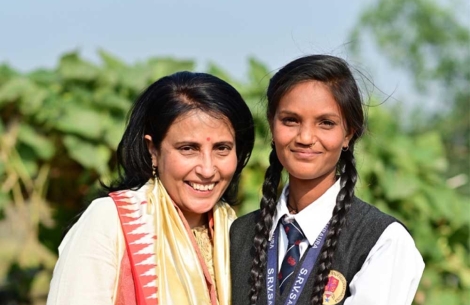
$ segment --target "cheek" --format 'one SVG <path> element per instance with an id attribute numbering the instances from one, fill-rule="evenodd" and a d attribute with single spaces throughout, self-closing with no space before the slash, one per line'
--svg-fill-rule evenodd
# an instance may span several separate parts
<path id="1" fill-rule="evenodd" d="M 338 133 L 324 133 L 322 137 L 321 136 L 321 141 L 326 150 L 333 151 L 340 151 L 342 148 L 345 142 L 345 134 L 341 132 L 336 132 Z"/>
<path id="2" fill-rule="evenodd" d="M 342 147 L 343 142 L 341 141 L 336 140 L 332 139 L 328 139 L 325 141 L 323 141 L 323 144 L 325 148 L 329 151 L 340 151 Z"/>
<path id="3" fill-rule="evenodd" d="M 277 148 L 278 144 L 280 145 L 284 145 L 289 143 L 290 142 L 294 139 L 295 139 L 296 134 L 296 130 L 293 128 L 286 128 L 277 124 L 276 123 L 272 130 L 272 136 Z"/>
<path id="4" fill-rule="evenodd" d="M 222 169 L 222 173 L 225 175 L 223 176 L 230 177 L 231 180 L 231 178 L 234 174 L 236 170 L 238 161 L 235 153 L 234 155 L 232 156 L 226 160 L 221 165 Z"/>
<path id="5" fill-rule="evenodd" d="M 163 176 L 171 177 L 173 179 L 178 179 L 185 175 L 192 166 L 190 162 L 183 158 L 179 158 L 175 155 L 171 154 L 166 154 L 159 159 L 159 170 Z"/>
<path id="6" fill-rule="evenodd" d="M 231 174 L 233 175 L 235 172 L 237 168 L 238 162 L 238 160 L 236 154 L 233 158 L 232 162 L 230 162 L 230 166 L 229 166 Z"/>

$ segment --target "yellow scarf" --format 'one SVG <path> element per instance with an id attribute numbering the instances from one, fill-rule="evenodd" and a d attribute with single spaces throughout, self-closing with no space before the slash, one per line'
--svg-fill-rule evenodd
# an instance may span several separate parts
<path id="1" fill-rule="evenodd" d="M 154 210 L 155 223 L 156 237 L 155 245 L 156 257 L 157 293 L 158 303 L 165 305 L 191 305 L 198 304 L 229 305 L 231 301 L 229 243 L 229 228 L 236 216 L 232 208 L 224 202 L 217 203 L 213 209 L 214 231 L 213 239 L 214 247 L 213 258 L 217 291 L 217 297 L 214 288 L 209 292 L 207 280 L 207 267 L 205 276 L 200 257 L 197 247 L 188 225 L 179 208 L 175 206 L 158 178 L 154 186 L 150 187 L 147 196 L 149 201 L 147 207 Z"/>

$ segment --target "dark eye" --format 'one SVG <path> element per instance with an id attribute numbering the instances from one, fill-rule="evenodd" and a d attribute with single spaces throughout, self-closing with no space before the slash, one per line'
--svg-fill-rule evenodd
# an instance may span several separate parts
<path id="1" fill-rule="evenodd" d="M 225 144 L 220 144 L 215 147 L 215 150 L 221 155 L 228 155 L 233 148 L 231 145 Z"/>
<path id="2" fill-rule="evenodd" d="M 178 149 L 182 154 L 186 154 L 185 155 L 194 153 L 197 149 L 196 147 L 189 145 L 185 145 L 178 148 Z"/>
<path id="3" fill-rule="evenodd" d="M 326 128 L 334 128 L 332 127 L 336 126 L 336 122 L 329 120 L 323 120 L 322 122 L 321 120 L 321 125 L 322 125 Z"/>
<path id="4" fill-rule="evenodd" d="M 292 117 L 285 117 L 281 119 L 282 123 L 285 125 L 290 126 L 288 125 L 293 125 L 299 122 L 298 121 L 296 118 Z"/>

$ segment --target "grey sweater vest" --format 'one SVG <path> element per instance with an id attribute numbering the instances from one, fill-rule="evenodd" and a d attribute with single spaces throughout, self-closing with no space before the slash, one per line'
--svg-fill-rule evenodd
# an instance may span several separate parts
<path id="1" fill-rule="evenodd" d="M 334 256 L 331 269 L 341 273 L 346 281 L 344 296 L 337 304 L 343 304 L 345 299 L 350 295 L 349 284 L 355 275 L 361 268 L 370 251 L 376 243 L 382 233 L 389 225 L 397 220 L 355 197 L 347 216 L 346 222 L 342 229 Z M 252 286 L 250 282 L 250 272 L 254 256 L 253 240 L 255 233 L 255 226 L 259 217 L 259 210 L 238 218 L 232 225 L 230 232 L 230 244 L 232 287 L 232 305 L 249 305 L 249 294 Z M 316 271 L 318 267 L 316 264 L 314 269 L 307 281 L 303 291 L 298 300 L 297 304 L 310 304 L 311 295 Z M 291 280 L 287 285 L 285 292 L 281 297 L 278 287 L 276 294 L 276 304 L 285 304 L 286 299 L 294 280 Z M 257 304 L 268 304 L 264 278 Z M 296 268 L 300 268 L 300 262 Z"/>

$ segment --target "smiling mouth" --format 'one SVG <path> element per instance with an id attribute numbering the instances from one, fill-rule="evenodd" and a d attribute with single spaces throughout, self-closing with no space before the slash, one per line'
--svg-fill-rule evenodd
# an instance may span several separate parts
<path id="1" fill-rule="evenodd" d="M 207 184 L 199 184 L 190 182 L 186 183 L 191 186 L 194 189 L 200 191 L 210 191 L 214 189 L 215 183 Z"/>
<path id="2" fill-rule="evenodd" d="M 321 153 L 317 151 L 313 151 L 309 150 L 307 151 L 301 150 L 290 150 L 294 153 L 303 154 L 308 154 L 312 155 L 316 154 L 320 154 Z"/>

